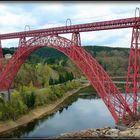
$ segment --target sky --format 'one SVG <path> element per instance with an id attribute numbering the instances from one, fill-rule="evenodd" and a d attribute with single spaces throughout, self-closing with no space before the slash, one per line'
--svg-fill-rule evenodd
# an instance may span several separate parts
<path id="1" fill-rule="evenodd" d="M 102 21 L 117 19 L 133 17 L 135 16 L 135 11 L 136 7 L 140 7 L 140 2 L 103 2 L 69 2 L 71 1 L 66 2 L 62 1 L 56 2 L 44 2 L 0 2 L 0 34 L 21 31 L 39 29 L 43 29 L 53 27 L 66 26 L 66 20 L 70 17 L 72 25 L 76 24 L 89 23 L 95 22 Z M 81 37 L 81 45 L 100 45 L 114 47 L 125 47 L 129 48 L 131 40 L 132 29 L 119 29 L 115 30 L 96 31 L 80 33 Z M 13 40 L 9 39 L 11 40 L 6 40 L 2 41 L 2 47 L 18 47 L 18 40 Z M 65 34 L 63 35 L 59 35 L 70 39 L 72 34 Z M 137 15 L 138 17 L 138 12 Z"/>

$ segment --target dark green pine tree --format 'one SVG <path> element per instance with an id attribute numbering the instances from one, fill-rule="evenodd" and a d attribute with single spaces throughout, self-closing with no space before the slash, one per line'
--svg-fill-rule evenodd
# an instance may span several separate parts
<path id="1" fill-rule="evenodd" d="M 65 76 L 66 81 L 70 80 L 70 76 L 69 72 L 66 71 Z"/>
<path id="2" fill-rule="evenodd" d="M 74 76 L 72 72 L 70 74 L 70 80 L 73 80 L 74 78 Z"/>
<path id="3" fill-rule="evenodd" d="M 54 83 L 54 81 L 51 76 L 49 80 L 49 85 L 53 85 Z"/>
<path id="4" fill-rule="evenodd" d="M 65 79 L 61 73 L 59 76 L 59 83 L 61 83 L 65 82 Z"/>
<path id="5" fill-rule="evenodd" d="M 30 107 L 34 107 L 35 103 L 35 97 L 36 97 L 34 92 L 31 92 L 30 99 Z"/>

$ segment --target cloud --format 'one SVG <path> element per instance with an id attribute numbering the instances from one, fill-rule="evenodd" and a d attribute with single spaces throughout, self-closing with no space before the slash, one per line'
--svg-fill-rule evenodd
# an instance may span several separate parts
<path id="1" fill-rule="evenodd" d="M 82 45 L 102 45 L 106 46 L 119 47 L 130 47 L 131 35 L 132 29 L 117 29 L 115 30 L 101 31 L 91 32 L 85 33 L 81 33 L 81 37 Z"/>
<path id="2" fill-rule="evenodd" d="M 31 29 L 31 30 L 45 28 L 64 26 L 66 25 L 66 19 L 70 17 L 72 24 L 78 24 L 94 22 L 109 20 L 125 18 L 132 17 L 134 16 L 135 8 L 139 6 L 139 2 L 131 2 L 127 3 L 123 2 L 114 2 L 110 3 L 106 2 L 54 2 L 49 2 L 31 3 L 33 2 L 25 3 L 27 2 L 21 3 L 23 2 L 17 3 L 9 3 L 1 2 L 0 5 L 0 26 L 1 28 L 0 33 L 5 33 L 19 31 L 24 31 L 25 25 L 29 25 Z M 118 30 L 112 30 L 91 32 L 81 33 L 81 37 L 82 45 L 105 45 L 115 47 L 128 47 L 130 46 L 131 36 L 131 30 L 127 29 L 120 29 Z M 4 42 L 5 46 L 10 47 L 11 40 L 7 40 L 5 41 L 1 41 Z M 63 36 L 70 39 L 71 38 L 71 34 L 64 34 Z"/>
<path id="3" fill-rule="evenodd" d="M 64 7 L 62 3 L 58 3 L 48 2 L 49 3 L 45 3 L 41 4 L 43 3 L 38 4 L 38 5 L 35 10 L 46 12 L 50 12 L 50 11 L 54 12 L 58 12 L 62 11 Z"/>
<path id="4" fill-rule="evenodd" d="M 2 42 L 2 47 L 5 47 L 3 48 L 8 47 L 18 47 L 19 41 L 19 39 L 13 39 L 9 40 L 2 40 L 1 44 Z"/>

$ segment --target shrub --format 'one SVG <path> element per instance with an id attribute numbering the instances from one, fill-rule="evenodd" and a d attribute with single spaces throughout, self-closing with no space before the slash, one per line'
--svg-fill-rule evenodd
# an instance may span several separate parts
<path id="1" fill-rule="evenodd" d="M 34 107 L 35 105 L 36 96 L 35 95 L 35 88 L 31 87 L 29 87 L 23 86 L 20 90 L 22 99 L 24 103 L 24 105 L 25 103 L 27 107 L 30 108 Z"/>
<path id="2" fill-rule="evenodd" d="M 64 94 L 64 90 L 59 86 L 61 85 L 54 85 L 56 86 L 52 86 L 51 91 L 52 89 L 52 94 L 56 95 L 58 98 L 62 97 Z"/>
<path id="3" fill-rule="evenodd" d="M 36 99 L 35 106 L 40 106 L 46 104 L 48 101 L 47 94 L 47 90 L 42 90 L 44 91 L 39 91 L 34 95 L 36 95 Z"/>
<path id="4" fill-rule="evenodd" d="M 23 102 L 21 96 L 19 92 L 15 90 L 12 94 L 11 96 L 11 100 L 6 102 L 1 103 L 0 106 L 1 111 L 0 115 L 0 119 L 3 120 L 11 119 L 15 120 L 22 114 L 26 113 L 27 111 L 27 107 Z"/>

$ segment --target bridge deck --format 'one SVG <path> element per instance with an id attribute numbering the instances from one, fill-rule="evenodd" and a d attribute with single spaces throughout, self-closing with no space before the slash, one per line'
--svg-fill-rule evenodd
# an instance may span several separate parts
<path id="1" fill-rule="evenodd" d="M 9 39 L 19 38 L 28 37 L 32 37 L 42 35 L 46 36 L 49 35 L 65 34 L 68 33 L 81 32 L 96 31 L 105 30 L 114 29 L 127 28 L 134 27 L 136 22 L 138 27 L 139 25 L 140 27 L 140 17 L 135 17 L 131 18 L 121 19 L 107 21 L 97 22 L 92 23 L 82 24 L 67 26 L 57 27 L 53 28 L 43 29 L 27 31 L 11 33 L 3 34 L 0 35 L 0 40 Z"/>

